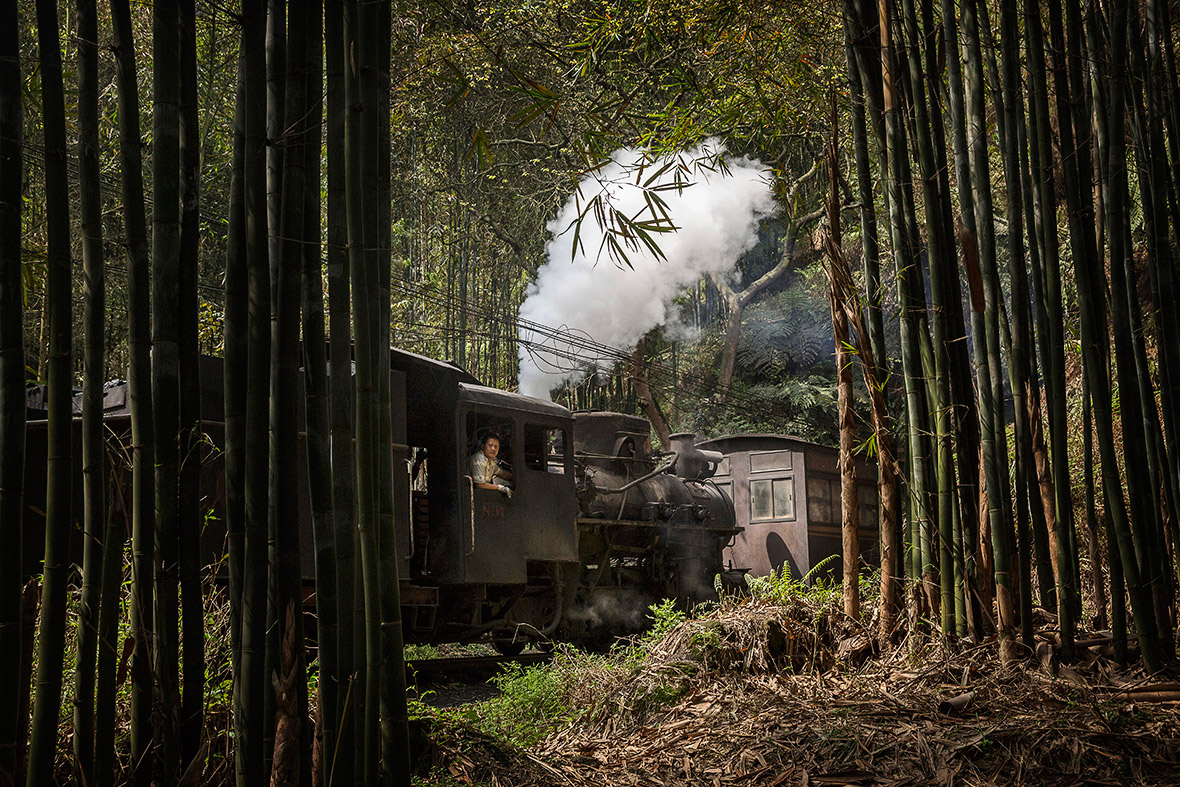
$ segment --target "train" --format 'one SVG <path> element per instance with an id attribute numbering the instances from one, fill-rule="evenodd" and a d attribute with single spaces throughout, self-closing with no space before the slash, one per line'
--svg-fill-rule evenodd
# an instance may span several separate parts
<path id="1" fill-rule="evenodd" d="M 711 478 L 724 457 L 695 447 L 692 434 L 678 434 L 660 451 L 652 450 L 650 425 L 645 418 L 615 412 L 572 412 L 559 404 L 489 387 L 457 365 L 391 347 L 390 364 L 395 480 L 395 527 L 404 633 L 407 643 L 452 643 L 488 641 L 506 655 L 562 641 L 596 649 L 646 626 L 649 605 L 669 597 L 686 607 L 716 597 L 717 583 L 734 584 L 741 578 L 723 564 L 723 553 L 739 532 L 732 500 Z M 207 508 L 201 550 L 214 575 L 224 575 L 223 464 L 216 448 L 223 434 L 219 359 L 201 360 L 202 424 L 211 449 L 202 470 L 202 494 Z M 41 473 L 27 473 L 33 484 L 26 490 L 26 564 L 34 574 L 43 526 Z M 478 484 L 471 474 L 471 460 L 489 435 L 496 435 L 509 490 Z M 119 436 L 129 431 L 125 383 L 109 384 L 104 402 L 113 455 L 117 457 Z M 300 484 L 300 541 L 305 578 L 315 581 L 306 476 Z M 111 462 L 111 515 L 121 516 L 131 475 L 119 461 Z M 31 408 L 27 452 L 30 468 L 44 459 L 44 423 Z"/>

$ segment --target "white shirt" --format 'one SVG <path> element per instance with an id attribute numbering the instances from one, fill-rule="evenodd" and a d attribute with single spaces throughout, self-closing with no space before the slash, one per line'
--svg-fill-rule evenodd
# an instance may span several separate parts
<path id="1" fill-rule="evenodd" d="M 497 461 L 486 456 L 482 451 L 477 451 L 470 459 L 470 475 L 475 483 L 496 484 L 496 477 L 500 470 L 499 465 Z"/>

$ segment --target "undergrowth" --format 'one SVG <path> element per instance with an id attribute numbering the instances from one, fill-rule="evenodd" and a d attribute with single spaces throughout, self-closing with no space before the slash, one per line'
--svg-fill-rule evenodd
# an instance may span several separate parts
<path id="1" fill-rule="evenodd" d="M 418 706 L 419 715 L 467 725 L 499 742 L 513 747 L 527 747 L 576 722 L 620 711 L 632 717 L 644 717 L 673 705 L 691 690 L 701 671 L 738 668 L 749 656 L 739 637 L 716 620 L 716 611 L 743 606 L 791 607 L 818 624 L 841 607 L 841 586 L 824 572 L 829 561 L 822 562 L 806 577 L 795 579 L 786 568 L 768 577 L 747 577 L 749 595 L 737 596 L 719 593 L 721 601 L 698 606 L 690 616 L 670 599 L 648 607 L 649 627 L 644 634 L 617 642 L 607 654 L 591 654 L 567 645 L 560 646 L 549 664 L 528 665 L 510 664 L 493 681 L 501 695 L 477 704 L 439 710 Z M 783 638 L 791 657 L 780 660 L 783 670 L 812 661 L 795 646 L 789 624 L 774 624 L 777 636 Z M 861 577 L 861 589 L 867 610 L 875 581 L 871 573 Z M 614 707 L 625 693 L 625 707 Z"/>

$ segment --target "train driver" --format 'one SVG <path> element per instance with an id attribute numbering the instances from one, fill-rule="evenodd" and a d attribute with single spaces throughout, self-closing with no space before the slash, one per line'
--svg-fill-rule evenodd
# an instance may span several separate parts
<path id="1" fill-rule="evenodd" d="M 513 478 L 512 473 L 499 464 L 498 456 L 500 449 L 500 441 L 497 435 L 491 434 L 484 437 L 479 449 L 470 458 L 470 473 L 475 487 L 480 489 L 497 490 L 510 498 L 512 493 L 512 489 L 508 482 Z"/>

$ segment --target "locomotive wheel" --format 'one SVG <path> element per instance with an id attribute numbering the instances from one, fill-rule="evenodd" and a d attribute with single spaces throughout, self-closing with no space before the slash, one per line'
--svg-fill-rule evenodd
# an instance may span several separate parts
<path id="1" fill-rule="evenodd" d="M 511 658 L 520 655 L 524 650 L 527 642 L 521 637 L 514 637 L 511 635 L 495 635 L 493 639 L 492 643 L 495 650 L 503 656 Z"/>

